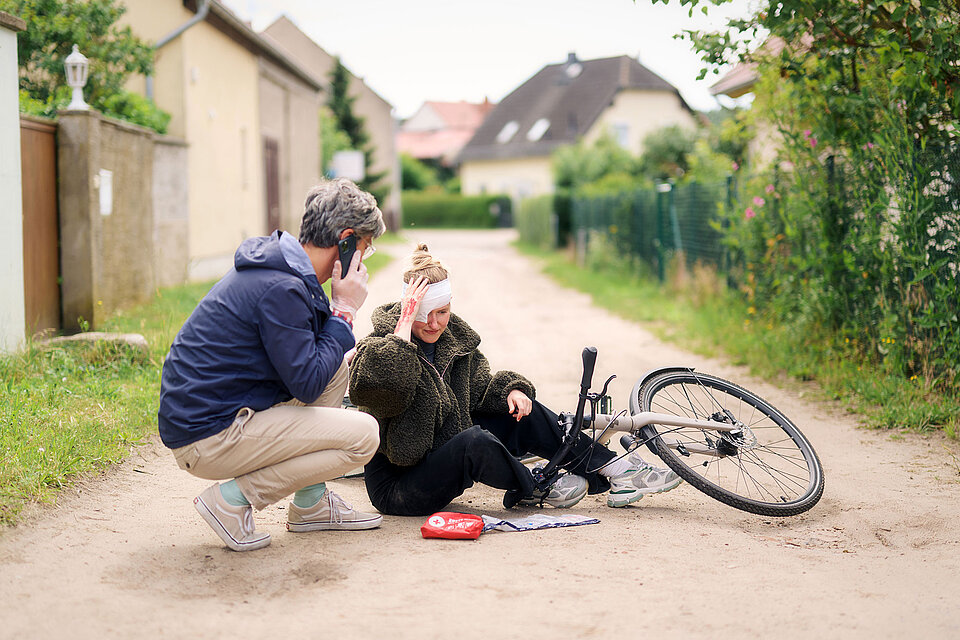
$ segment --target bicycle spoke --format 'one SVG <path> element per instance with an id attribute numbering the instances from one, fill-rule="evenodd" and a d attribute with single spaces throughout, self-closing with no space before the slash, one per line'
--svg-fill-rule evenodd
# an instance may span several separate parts
<path id="1" fill-rule="evenodd" d="M 728 433 L 687 427 L 669 428 L 654 424 L 659 435 L 666 437 L 658 443 L 666 450 L 661 456 L 680 470 L 684 469 L 725 493 L 711 495 L 740 508 L 765 514 L 774 509 L 784 509 L 816 493 L 811 505 L 800 507 L 803 511 L 817 501 L 822 490 L 822 478 L 815 457 L 811 463 L 809 446 L 786 419 L 747 391 L 716 378 L 692 373 L 664 376 L 664 383 L 642 398 L 646 410 L 691 418 L 708 420 L 718 413 L 729 416 L 738 424 L 745 427 L 744 431 Z M 758 507 L 749 507 L 746 503 L 730 501 L 738 495 L 750 500 Z"/>
<path id="2" fill-rule="evenodd" d="M 754 452 L 745 452 L 746 460 L 754 464 L 769 475 L 784 491 L 788 490 L 782 484 L 769 465 L 766 464 L 761 461 L 754 459 L 756 456 L 750 455 Z M 785 472 L 785 471 L 777 469 L 777 472 L 785 481 L 792 482 L 802 489 L 807 487 L 807 483 L 801 482 L 802 478 Z"/>

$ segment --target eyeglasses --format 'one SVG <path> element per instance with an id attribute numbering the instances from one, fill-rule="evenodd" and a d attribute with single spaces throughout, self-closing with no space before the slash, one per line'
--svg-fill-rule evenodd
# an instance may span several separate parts
<path id="1" fill-rule="evenodd" d="M 372 244 L 372 240 L 366 240 L 367 245 L 362 254 L 361 259 L 366 260 L 376 252 L 376 247 Z"/>

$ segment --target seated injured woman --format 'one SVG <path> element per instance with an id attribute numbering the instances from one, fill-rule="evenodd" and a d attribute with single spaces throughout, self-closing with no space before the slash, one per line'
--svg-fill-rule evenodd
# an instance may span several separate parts
<path id="1" fill-rule="evenodd" d="M 372 505 L 386 515 L 420 516 L 438 512 L 476 482 L 526 496 L 522 504 L 549 504 L 555 507 L 571 507 L 586 495 L 608 491 L 607 505 L 622 508 L 648 494 L 672 490 L 681 480 L 670 470 L 650 466 L 636 453 L 620 457 L 599 444 L 589 453 L 593 440 L 582 433 L 568 458 L 574 462 L 544 493 L 536 492 L 532 472 L 517 458 L 528 453 L 547 458 L 557 453 L 563 439 L 557 415 L 537 401 L 534 385 L 521 374 L 509 371 L 491 373 L 489 363 L 479 350 L 480 336 L 462 319 L 451 312 L 452 288 L 447 269 L 420 244 L 404 274 L 402 301 L 379 306 L 372 314 L 374 331 L 358 344 L 350 375 L 350 399 L 362 410 L 376 417 L 380 428 L 380 448 L 365 468 L 365 483 Z"/>

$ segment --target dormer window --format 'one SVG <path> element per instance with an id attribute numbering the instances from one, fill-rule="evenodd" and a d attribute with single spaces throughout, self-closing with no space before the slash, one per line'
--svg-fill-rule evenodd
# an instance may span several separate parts
<path id="1" fill-rule="evenodd" d="M 533 124 L 527 133 L 526 138 L 530 141 L 537 141 L 541 139 L 544 134 L 550 127 L 550 121 L 545 118 L 540 118 Z"/>
<path id="2" fill-rule="evenodd" d="M 496 137 L 496 141 L 501 144 L 509 142 L 519 129 L 519 125 L 517 121 L 508 121 L 501 130 Z"/>

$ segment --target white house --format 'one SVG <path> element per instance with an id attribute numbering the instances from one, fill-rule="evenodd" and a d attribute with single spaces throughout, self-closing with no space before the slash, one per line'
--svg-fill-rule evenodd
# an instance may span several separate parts
<path id="1" fill-rule="evenodd" d="M 581 61 L 572 52 L 564 63 L 548 65 L 512 92 L 489 114 L 460 154 L 462 191 L 466 194 L 505 193 L 516 199 L 553 192 L 551 154 L 557 147 L 582 140 L 590 144 L 606 132 L 611 135 L 633 154 L 642 153 L 642 141 L 647 134 L 666 126 L 675 125 L 692 128 L 696 126 L 696 117 L 676 88 L 628 56 Z"/>

